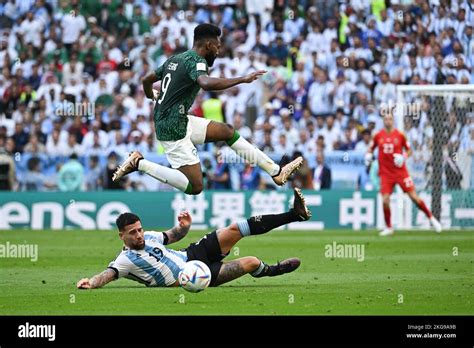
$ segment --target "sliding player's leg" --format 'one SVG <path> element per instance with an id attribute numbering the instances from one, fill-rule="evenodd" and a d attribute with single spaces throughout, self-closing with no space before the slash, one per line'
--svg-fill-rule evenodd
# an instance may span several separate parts
<path id="1" fill-rule="evenodd" d="M 225 141 L 239 156 L 249 163 L 257 165 L 269 174 L 277 185 L 284 185 L 288 179 L 301 165 L 303 161 L 302 157 L 299 157 L 291 162 L 281 167 L 271 159 L 263 152 L 254 146 L 245 139 L 230 125 L 223 123 L 212 121 L 207 126 L 205 137 L 205 142 Z"/>
<path id="2" fill-rule="evenodd" d="M 226 283 L 241 277 L 246 274 L 253 272 L 259 268 L 261 261 L 255 257 L 250 256 L 248 257 L 244 257 L 234 260 L 227 262 L 222 263 L 216 279 L 211 286 L 218 286 L 222 284 Z"/>
<path id="3" fill-rule="evenodd" d="M 254 277 L 275 276 L 291 272 L 300 266 L 300 260 L 296 258 L 292 258 L 284 260 L 273 265 L 268 265 L 256 258 L 245 258 L 222 264 L 222 260 L 226 257 L 237 242 L 244 237 L 252 235 L 263 234 L 275 228 L 292 222 L 307 220 L 312 216 L 305 204 L 304 197 L 299 189 L 295 189 L 294 194 L 295 195 L 294 206 L 288 213 L 257 216 L 238 223 L 234 223 L 227 227 L 219 229 L 206 235 L 197 242 L 191 244 L 186 249 L 188 260 L 199 260 L 207 264 L 211 271 L 211 282 L 210 286 L 216 286 L 237 278 L 250 272 Z"/>
<path id="4" fill-rule="evenodd" d="M 311 214 L 305 203 L 304 196 L 298 188 L 294 188 L 294 206 L 289 212 L 278 214 L 261 215 L 252 217 L 248 219 L 237 223 L 233 223 L 227 227 L 217 230 L 217 237 L 222 254 L 225 255 L 230 252 L 230 251 L 239 240 L 247 236 L 263 234 L 281 226 L 294 222 L 310 220 Z"/>
<path id="5" fill-rule="evenodd" d="M 256 257 L 250 256 L 222 263 L 222 264 L 216 279 L 212 284 L 212 286 L 218 286 L 241 277 L 246 274 L 250 274 L 254 277 L 258 278 L 267 276 L 272 277 L 292 272 L 300 266 L 301 262 L 298 258 L 291 258 L 281 261 L 274 265 L 268 265 Z"/>
<path id="6" fill-rule="evenodd" d="M 423 211 L 428 218 L 435 230 L 438 233 L 442 231 L 442 227 L 439 221 L 434 217 L 429 209 L 426 205 L 424 201 L 418 196 L 414 188 L 406 192 L 407 194 L 410 198 L 417 206 L 421 211 Z"/>

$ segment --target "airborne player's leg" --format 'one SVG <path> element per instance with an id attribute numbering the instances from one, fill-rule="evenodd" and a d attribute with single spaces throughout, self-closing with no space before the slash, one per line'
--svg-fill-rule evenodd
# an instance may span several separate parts
<path id="1" fill-rule="evenodd" d="M 302 156 L 297 158 L 291 162 L 281 167 L 260 150 L 251 144 L 245 139 L 230 125 L 223 123 L 212 121 L 207 126 L 205 138 L 205 142 L 225 141 L 237 154 L 249 163 L 257 165 L 269 174 L 277 185 L 284 185 L 287 181 L 290 175 L 299 169 L 299 168 L 303 162 Z"/>
<path id="2" fill-rule="evenodd" d="M 187 194 L 198 194 L 203 190 L 202 173 L 199 156 L 193 142 L 202 138 L 202 143 L 205 137 L 199 134 L 199 130 L 188 122 L 186 137 L 176 141 L 159 141 L 164 148 L 167 158 L 173 168 L 169 168 L 147 160 L 137 151 L 132 152 L 126 161 L 117 168 L 112 180 L 117 181 L 124 176 L 135 171 L 140 171 L 147 174 L 160 181 L 168 184 L 178 189 Z"/>
<path id="3" fill-rule="evenodd" d="M 202 175 L 200 163 L 182 166 L 177 169 L 169 168 L 147 160 L 137 151 L 133 151 L 125 161 L 124 163 L 119 166 L 113 176 L 113 180 L 116 181 L 120 180 L 123 176 L 136 171 L 141 171 L 164 183 L 168 184 L 178 189 L 187 194 L 199 194 L 202 190 Z"/>
<path id="4" fill-rule="evenodd" d="M 137 151 L 132 151 L 129 156 L 117 169 L 113 175 L 112 180 L 116 182 L 126 175 L 136 171 L 140 171 L 145 173 L 164 183 L 166 183 L 186 193 L 191 194 L 193 190 L 187 176 L 178 170 L 169 168 L 150 161 L 146 160 L 141 153 Z"/>

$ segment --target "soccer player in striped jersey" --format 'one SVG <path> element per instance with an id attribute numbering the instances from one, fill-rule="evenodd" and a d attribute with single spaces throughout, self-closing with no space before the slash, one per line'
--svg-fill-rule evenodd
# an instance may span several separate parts
<path id="1" fill-rule="evenodd" d="M 188 212 L 181 212 L 178 216 L 178 225 L 165 232 L 144 231 L 139 217 L 131 213 L 124 213 L 119 216 L 116 222 L 119 230 L 119 236 L 124 242 L 123 250 L 114 261 L 110 263 L 106 270 L 90 279 L 84 278 L 77 282 L 77 289 L 92 289 L 101 287 L 114 280 L 122 277 L 130 279 L 152 287 L 173 287 L 178 286 L 178 274 L 187 261 L 198 260 L 208 265 L 211 271 L 211 281 L 210 286 L 217 286 L 231 281 L 249 273 L 254 277 L 277 276 L 297 270 L 301 261 L 297 258 L 290 258 L 270 266 L 252 255 L 227 262 L 222 261 L 238 241 L 244 237 L 266 233 L 277 227 L 293 222 L 309 220 L 311 216 L 300 190 L 294 188 L 294 207 L 288 212 L 280 214 L 256 216 L 217 230 L 206 235 L 196 243 L 192 243 L 185 249 L 179 251 L 168 248 L 169 245 L 178 241 L 185 237 L 191 226 L 192 218 Z"/>
<path id="2" fill-rule="evenodd" d="M 377 147 L 378 149 L 379 174 L 381 179 L 381 191 L 383 202 L 383 209 L 386 228 L 378 234 L 385 236 L 393 235 L 394 231 L 391 224 L 390 197 L 393 191 L 394 186 L 398 184 L 416 205 L 419 209 L 423 211 L 437 232 L 442 232 L 442 226 L 434 216 L 421 198 L 417 194 L 411 177 L 407 169 L 405 162 L 404 150 L 406 150 L 406 157 L 410 156 L 412 151 L 404 134 L 394 127 L 393 115 L 392 111 L 384 116 L 384 129 L 380 130 L 375 136 L 365 157 L 366 166 L 370 166 L 373 157 L 373 153 Z"/>
<path id="3" fill-rule="evenodd" d="M 228 78 L 215 78 L 208 75 L 221 46 L 221 29 L 214 25 L 205 23 L 197 26 L 194 31 L 194 44 L 192 49 L 171 57 L 155 71 L 143 78 L 143 88 L 147 97 L 155 101 L 154 116 L 155 131 L 158 140 L 163 147 L 171 168 L 154 163 L 145 159 L 141 153 L 134 151 L 117 169 L 113 176 L 113 181 L 117 181 L 127 174 L 137 171 L 143 172 L 188 194 L 199 194 L 203 188 L 203 180 L 200 160 L 195 145 L 211 142 L 225 141 L 238 155 L 251 164 L 257 165 L 270 175 L 278 186 L 284 185 L 288 179 L 304 162 L 301 156 L 284 165 L 277 164 L 263 152 L 243 138 L 231 125 L 186 114 L 201 88 L 207 91 L 221 91 L 240 84 L 252 83 L 267 71 L 256 71 L 242 77 Z M 160 91 L 154 90 L 151 86 L 161 80 Z"/>

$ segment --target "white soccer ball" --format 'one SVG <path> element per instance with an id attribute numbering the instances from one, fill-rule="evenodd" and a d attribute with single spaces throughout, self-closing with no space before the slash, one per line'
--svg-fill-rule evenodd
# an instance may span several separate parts
<path id="1" fill-rule="evenodd" d="M 178 279 L 180 286 L 186 290 L 190 292 L 198 292 L 202 291 L 208 287 L 211 281 L 211 272 L 209 268 L 206 264 L 202 262 L 197 260 L 193 260 L 186 263 L 182 270 L 179 272 Z"/>

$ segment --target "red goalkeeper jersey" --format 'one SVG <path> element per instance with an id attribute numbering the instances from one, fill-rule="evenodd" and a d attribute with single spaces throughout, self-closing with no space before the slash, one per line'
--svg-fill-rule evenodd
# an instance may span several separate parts
<path id="1" fill-rule="evenodd" d="M 410 148 L 410 147 L 404 134 L 397 129 L 393 129 L 390 133 L 384 128 L 376 134 L 373 140 L 372 151 L 378 146 L 379 176 L 395 177 L 402 175 L 407 176 L 408 173 L 405 162 L 401 168 L 396 167 L 394 163 L 394 154 L 403 154 L 404 148 L 407 152 Z"/>

